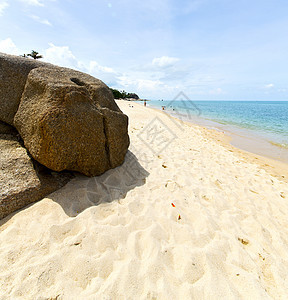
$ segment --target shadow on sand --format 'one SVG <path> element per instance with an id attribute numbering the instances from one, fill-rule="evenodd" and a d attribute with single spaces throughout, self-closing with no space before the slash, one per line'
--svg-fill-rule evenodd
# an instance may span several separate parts
<path id="1" fill-rule="evenodd" d="M 68 216 L 73 217 L 77 215 L 89 207 L 98 205 L 102 203 L 108 203 L 113 201 L 122 199 L 126 196 L 127 192 L 135 188 L 144 184 L 149 173 L 140 165 L 136 156 L 129 150 L 126 155 L 124 163 L 120 166 L 114 169 L 109 170 L 100 176 L 90 178 L 79 174 L 65 186 L 59 190 L 51 194 L 47 197 L 59 204 Z"/>

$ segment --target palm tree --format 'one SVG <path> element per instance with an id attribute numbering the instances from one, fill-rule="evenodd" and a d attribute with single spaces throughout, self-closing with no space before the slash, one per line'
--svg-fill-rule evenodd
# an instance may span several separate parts
<path id="1" fill-rule="evenodd" d="M 27 54 L 27 56 L 29 56 L 33 58 L 34 59 L 39 59 L 44 57 L 41 55 L 37 55 L 40 54 L 36 51 L 32 50 L 31 53 Z"/>

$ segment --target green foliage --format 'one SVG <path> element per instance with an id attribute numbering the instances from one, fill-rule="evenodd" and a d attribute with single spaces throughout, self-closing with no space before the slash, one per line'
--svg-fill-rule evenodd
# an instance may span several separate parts
<path id="1" fill-rule="evenodd" d="M 122 95 L 123 94 L 119 91 L 115 89 L 110 88 L 111 92 L 112 91 L 114 98 L 114 99 L 118 99 L 123 98 Z"/>
<path id="2" fill-rule="evenodd" d="M 31 53 L 27 54 L 27 56 L 29 56 L 33 58 L 34 59 L 39 59 L 44 57 L 41 55 L 37 55 L 40 54 L 36 51 L 32 50 Z M 25 53 L 24 56 L 25 58 Z"/>
<path id="3" fill-rule="evenodd" d="M 127 97 L 130 98 L 132 98 L 136 100 L 140 98 L 139 97 L 136 93 L 128 93 Z"/>
<path id="4" fill-rule="evenodd" d="M 114 98 L 115 99 L 123 99 L 130 98 L 139 99 L 138 95 L 134 93 L 128 93 L 125 91 L 124 90 L 120 91 L 119 90 L 110 88 L 111 92 L 112 91 Z"/>

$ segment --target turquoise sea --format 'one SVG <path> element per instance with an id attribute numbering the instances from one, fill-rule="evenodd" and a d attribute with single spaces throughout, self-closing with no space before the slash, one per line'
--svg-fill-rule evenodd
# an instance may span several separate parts
<path id="1" fill-rule="evenodd" d="M 161 109 L 162 106 L 165 106 L 165 111 L 183 120 L 194 122 L 207 127 L 217 128 L 221 130 L 247 135 L 251 139 L 264 141 L 271 145 L 288 150 L 288 101 L 201 101 L 179 100 L 169 101 L 157 100 L 155 101 L 147 101 L 147 106 Z M 258 144 L 263 148 L 268 145 L 263 144 Z M 250 148 L 246 150 L 252 150 Z"/>

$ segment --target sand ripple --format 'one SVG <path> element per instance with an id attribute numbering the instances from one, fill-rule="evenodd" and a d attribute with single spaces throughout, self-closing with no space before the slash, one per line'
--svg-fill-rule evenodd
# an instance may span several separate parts
<path id="1" fill-rule="evenodd" d="M 131 148 L 123 165 L 99 177 L 89 178 L 78 176 L 63 188 L 37 203 L 1 221 L 0 234 L 0 299 L 206 299 L 287 299 L 288 291 L 288 184 L 270 175 L 264 170 L 225 148 L 214 140 L 205 137 L 199 127 L 179 126 L 172 120 L 159 112 L 152 112 L 136 105 L 132 109 L 128 103 L 120 103 L 122 110 L 130 116 Z M 169 146 L 159 153 L 154 153 L 150 148 L 157 140 L 151 141 L 148 148 L 138 136 L 156 115 L 177 137 Z"/>

